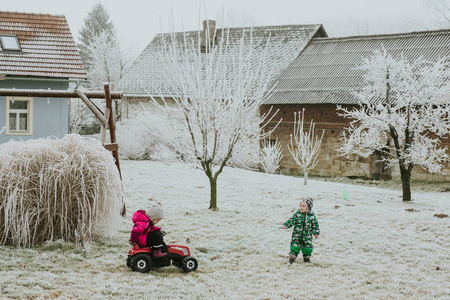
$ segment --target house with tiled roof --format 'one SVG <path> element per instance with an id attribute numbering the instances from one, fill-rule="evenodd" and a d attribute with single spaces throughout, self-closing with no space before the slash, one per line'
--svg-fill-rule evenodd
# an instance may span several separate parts
<path id="1" fill-rule="evenodd" d="M 85 80 L 87 76 L 75 43 L 65 17 L 61 15 L 56 15 L 0 11 L 0 89 L 32 89 L 55 90 L 68 90 L 70 82 Z M 1 96 L 0 101 L 0 128 L 6 127 L 4 132 L 0 136 L 0 143 L 15 139 L 26 139 L 50 136 L 62 136 L 68 133 L 69 127 L 69 117 L 68 100 L 64 98 L 15 97 Z"/>
<path id="2" fill-rule="evenodd" d="M 170 39 L 170 34 L 157 34 L 128 70 L 118 85 L 118 90 L 123 91 L 124 96 L 122 100 L 122 119 L 132 118 L 142 111 L 142 106 L 150 106 L 150 96 L 157 97 L 170 95 L 171 84 L 167 82 L 167 77 L 163 72 L 171 72 L 162 65 L 160 57 L 164 44 L 163 39 Z M 229 35 L 229 45 L 238 44 L 241 37 L 247 38 L 251 36 L 253 44 L 256 48 L 255 57 L 259 57 L 259 51 L 263 51 L 269 38 L 268 59 L 274 66 L 271 78 L 273 79 L 298 56 L 301 51 L 313 37 L 326 37 L 327 35 L 322 25 L 286 25 L 282 26 L 270 26 L 231 28 L 223 29 L 219 27 L 216 31 L 216 37 L 221 36 L 225 29 Z M 174 32 L 176 42 L 182 45 L 184 38 L 195 45 L 203 45 L 207 39 L 205 35 L 208 27 L 210 32 L 214 32 L 215 22 L 210 20 L 209 23 L 203 22 L 205 28 L 201 31 Z M 226 55 L 237 55 L 232 50 Z"/>
<path id="3" fill-rule="evenodd" d="M 301 172 L 290 155 L 287 146 L 289 142 L 289 136 L 293 131 L 294 112 L 305 110 L 305 121 L 312 119 L 316 125 L 316 133 L 325 130 L 317 166 L 309 174 L 325 176 L 341 176 L 371 178 L 399 178 L 399 172 L 396 167 L 386 169 L 382 166 L 377 153 L 366 159 L 356 156 L 345 158 L 338 156 L 336 150 L 339 146 L 339 136 L 343 128 L 348 125 L 349 120 L 341 118 L 337 113 L 337 105 L 348 107 L 357 106 L 358 102 L 352 95 L 351 91 L 358 90 L 363 86 L 363 71 L 355 68 L 363 63 L 363 59 L 371 56 L 375 51 L 385 49 L 393 58 L 398 58 L 402 55 L 410 61 L 421 57 L 429 61 L 435 61 L 443 57 L 450 56 L 450 29 L 442 30 L 380 35 L 360 36 L 333 38 L 313 38 L 293 62 L 279 74 L 275 81 L 276 85 L 270 98 L 265 101 L 261 108 L 261 113 L 267 112 L 270 107 L 280 110 L 278 115 L 273 121 L 283 118 L 282 122 L 278 127 L 273 136 L 282 142 L 285 154 L 282 163 L 283 173 L 299 174 Z M 431 174 L 419 168 L 413 169 L 412 178 L 421 180 L 450 181 L 450 166 L 445 167 L 442 174 Z M 450 150 L 450 139 L 442 141 Z"/>

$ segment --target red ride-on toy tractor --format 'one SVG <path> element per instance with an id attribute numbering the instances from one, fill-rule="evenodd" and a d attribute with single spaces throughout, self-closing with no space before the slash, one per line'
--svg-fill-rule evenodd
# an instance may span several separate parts
<path id="1" fill-rule="evenodd" d="M 137 244 L 134 244 L 128 253 L 128 257 L 126 262 L 128 267 L 137 272 L 145 273 L 149 272 L 151 268 L 158 267 L 163 267 L 172 265 L 181 268 L 186 272 L 191 272 L 196 270 L 198 266 L 198 263 L 196 259 L 190 256 L 190 251 L 187 246 L 177 245 L 165 245 L 162 252 L 168 254 L 161 258 L 153 258 L 151 254 L 151 248 L 149 247 L 140 248 Z"/>

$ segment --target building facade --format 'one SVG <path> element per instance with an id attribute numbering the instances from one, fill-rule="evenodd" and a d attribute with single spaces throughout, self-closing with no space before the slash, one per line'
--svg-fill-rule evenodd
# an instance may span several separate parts
<path id="1" fill-rule="evenodd" d="M 397 34 L 332 38 L 313 38 L 292 64 L 282 71 L 276 80 L 277 84 L 272 95 L 261 108 L 261 113 L 267 112 L 270 107 L 280 110 L 272 125 L 282 117 L 282 121 L 276 130 L 272 138 L 278 138 L 283 146 L 284 158 L 282 162 L 282 172 L 292 174 L 300 174 L 301 170 L 295 163 L 288 150 L 289 138 L 293 132 L 294 112 L 300 112 L 305 108 L 305 127 L 312 119 L 316 126 L 316 134 L 320 134 L 324 130 L 324 136 L 319 154 L 319 162 L 315 168 L 311 170 L 309 174 L 324 176 L 341 176 L 380 179 L 399 178 L 400 174 L 397 166 L 388 169 L 379 161 L 380 157 L 378 153 L 374 153 L 371 157 L 365 158 L 354 155 L 343 157 L 338 154 L 337 150 L 340 146 L 339 138 L 343 129 L 349 124 L 349 120 L 338 115 L 338 106 L 349 107 L 357 107 L 358 103 L 352 95 L 352 91 L 358 90 L 364 84 L 362 71 L 356 68 L 363 63 L 363 59 L 372 56 L 375 50 L 386 51 L 394 58 L 398 58 L 402 55 L 411 61 L 421 57 L 430 61 L 435 61 L 443 57 L 450 56 L 450 30 L 431 31 Z M 443 170 L 443 174 L 431 174 L 418 167 L 413 168 L 412 179 L 432 181 L 450 181 L 450 165 L 446 164 Z M 443 139 L 443 146 L 450 148 L 450 138 Z"/>
<path id="2" fill-rule="evenodd" d="M 255 47 L 255 65 L 261 52 L 265 50 L 267 45 L 268 58 L 273 65 L 273 69 L 271 73 L 271 79 L 273 79 L 296 58 L 299 53 L 313 37 L 326 37 L 327 35 L 322 25 L 298 25 L 270 26 L 216 29 L 214 21 L 203 21 L 204 28 L 200 31 L 177 32 L 172 35 L 182 52 L 185 39 L 196 47 L 200 45 L 204 50 L 206 41 L 215 37 L 207 37 L 207 33 L 215 34 L 216 39 L 223 34 L 228 35 L 228 45 L 238 45 L 243 36 L 247 41 L 251 38 Z M 165 100 L 170 102 L 170 90 L 173 89 L 164 72 L 170 72 L 163 64 L 160 58 L 164 51 L 165 43 L 171 43 L 172 34 L 157 34 L 128 70 L 118 85 L 118 90 L 123 91 L 124 97 L 122 101 L 122 119 L 128 119 L 133 118 L 145 108 L 151 109 L 151 97 L 158 98 L 166 96 Z M 238 55 L 238 46 L 233 53 L 233 47 L 226 54 L 232 56 Z M 183 57 L 179 59 L 189 59 L 189 57 Z"/>
<path id="3" fill-rule="evenodd" d="M 38 14 L 0 11 L 0 89 L 67 90 L 70 83 L 86 79 L 86 73 L 65 17 L 60 15 Z M 69 132 L 69 116 L 68 99 L 64 98 L 13 97 L 7 96 L 0 96 L 0 129 L 5 129 L 0 136 L 0 143 L 6 142 L 10 140 L 24 140 L 52 136 L 61 137 Z"/>

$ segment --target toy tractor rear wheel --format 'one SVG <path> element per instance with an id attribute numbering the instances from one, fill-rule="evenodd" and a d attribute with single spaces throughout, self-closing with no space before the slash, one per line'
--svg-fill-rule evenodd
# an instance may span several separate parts
<path id="1" fill-rule="evenodd" d="M 191 272 L 196 270 L 198 266 L 198 263 L 196 259 L 190 256 L 187 256 L 182 260 L 181 265 L 182 269 L 186 272 Z"/>
<path id="2" fill-rule="evenodd" d="M 145 253 L 140 253 L 133 256 L 130 261 L 130 266 L 132 270 L 138 272 L 145 273 L 149 272 L 152 266 L 152 260 L 149 254 Z"/>

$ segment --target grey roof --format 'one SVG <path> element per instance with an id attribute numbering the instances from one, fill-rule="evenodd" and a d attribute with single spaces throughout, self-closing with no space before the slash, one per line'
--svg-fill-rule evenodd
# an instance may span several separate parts
<path id="1" fill-rule="evenodd" d="M 229 28 L 230 44 L 237 44 L 242 36 L 249 37 L 251 32 L 253 43 L 257 49 L 262 51 L 267 42 L 268 37 L 270 37 L 268 52 L 269 60 L 275 63 L 274 71 L 271 79 L 275 79 L 277 75 L 293 61 L 310 40 L 314 37 L 323 37 L 328 36 L 321 25 L 285 25 L 283 26 L 272 26 Z M 157 34 L 128 70 L 118 85 L 118 89 L 124 92 L 125 96 L 143 97 L 149 94 L 158 95 L 171 89 L 168 85 L 160 57 L 160 53 L 162 50 L 163 34 Z M 192 41 L 196 44 L 201 38 L 198 31 L 190 31 L 185 33 L 181 32 L 174 33 L 179 44 L 183 42 L 183 34 L 185 34 L 188 41 Z M 224 29 L 218 29 L 216 35 L 220 36 Z M 163 38 L 168 39 L 170 34 L 165 34 Z M 232 52 L 228 55 L 234 55 Z"/>
<path id="2" fill-rule="evenodd" d="M 336 38 L 314 38 L 302 52 L 287 68 L 282 71 L 275 81 L 276 86 L 271 97 L 266 100 L 264 104 L 354 104 L 358 103 L 351 94 L 351 90 L 358 90 L 363 84 L 363 71 L 354 68 L 363 62 L 363 58 L 369 58 L 375 50 L 380 50 L 384 47 L 388 53 L 394 57 L 399 57 L 403 54 L 408 60 L 412 61 L 420 57 L 432 61 L 450 55 L 450 29 L 444 30 L 417 32 L 398 34 L 363 36 Z"/>

